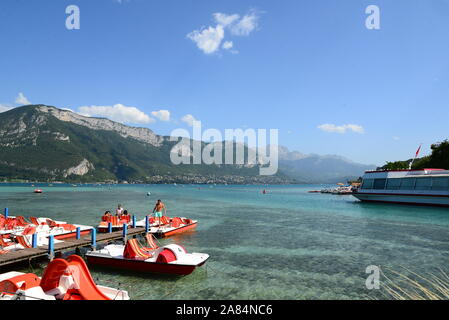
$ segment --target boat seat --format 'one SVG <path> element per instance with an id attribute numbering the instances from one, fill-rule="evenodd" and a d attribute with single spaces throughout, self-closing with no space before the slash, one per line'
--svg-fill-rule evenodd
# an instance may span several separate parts
<path id="1" fill-rule="evenodd" d="M 171 220 L 170 218 L 166 216 L 162 216 L 160 219 L 160 223 L 163 225 L 169 224 Z"/>
<path id="2" fill-rule="evenodd" d="M 46 225 L 46 223 L 43 223 L 39 222 L 38 218 L 34 217 L 30 217 L 30 219 L 32 223 L 33 224 L 37 226 L 44 225 Z"/>
<path id="3" fill-rule="evenodd" d="M 141 248 L 144 250 L 147 251 L 153 251 L 159 248 L 160 247 L 156 244 L 154 236 L 150 233 L 147 233 L 145 237 L 148 247 Z"/>
<path id="4" fill-rule="evenodd" d="M 46 221 L 50 228 L 61 227 L 66 231 L 71 231 L 76 229 L 77 228 L 73 225 L 64 223 L 57 224 L 54 220 L 48 219 Z"/>
<path id="5" fill-rule="evenodd" d="M 145 252 L 140 246 L 137 240 L 138 239 L 129 239 L 126 244 L 124 250 L 123 257 L 127 259 L 144 260 L 151 258 L 154 255 L 151 253 Z"/>
<path id="6" fill-rule="evenodd" d="M 120 219 L 116 216 L 112 216 L 110 221 L 113 227 L 114 226 L 118 226 L 120 225 L 119 220 Z"/>
<path id="7" fill-rule="evenodd" d="M 178 228 L 182 223 L 183 225 L 183 222 L 181 218 L 177 217 L 176 217 L 172 219 L 171 222 L 171 227 Z"/>
<path id="8" fill-rule="evenodd" d="M 32 246 L 29 242 L 27 237 L 23 235 L 16 235 L 16 238 L 17 242 L 25 248 L 32 248 Z"/>
<path id="9" fill-rule="evenodd" d="M 183 224 L 187 224 L 186 225 L 193 223 L 193 220 L 191 219 L 186 218 L 182 219 Z"/>
<path id="10" fill-rule="evenodd" d="M 34 226 L 29 226 L 27 227 L 23 230 L 22 235 L 31 235 L 35 233 L 36 231 L 36 227 Z"/>
<path id="11" fill-rule="evenodd" d="M 0 237 L 0 246 L 4 248 L 10 246 L 14 244 L 13 242 L 7 242 L 2 238 L 4 237 Z"/>

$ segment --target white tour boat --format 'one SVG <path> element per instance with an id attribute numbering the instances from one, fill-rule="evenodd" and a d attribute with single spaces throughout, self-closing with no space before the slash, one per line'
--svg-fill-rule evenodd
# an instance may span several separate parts
<path id="1" fill-rule="evenodd" d="M 423 169 L 419 170 L 401 170 L 367 171 L 363 177 L 363 182 L 359 189 L 352 194 L 361 201 L 421 205 L 425 205 L 449 207 L 449 170 L 439 169 Z"/>

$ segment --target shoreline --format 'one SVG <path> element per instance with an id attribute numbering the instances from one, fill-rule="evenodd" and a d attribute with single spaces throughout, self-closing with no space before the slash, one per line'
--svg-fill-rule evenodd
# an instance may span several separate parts
<path id="1" fill-rule="evenodd" d="M 112 186 L 151 185 L 165 185 L 200 186 L 230 186 L 234 185 L 243 186 L 290 186 L 311 185 L 309 186 L 318 185 L 332 185 L 337 184 L 333 182 L 327 183 L 267 183 L 269 184 L 261 183 L 226 183 L 228 184 L 220 183 L 174 183 L 170 182 L 152 183 L 115 183 L 93 182 L 28 182 L 6 182 L 2 181 L 4 182 L 0 182 L 0 186 L 5 185 L 43 185 L 62 186 L 60 185 L 69 186 L 88 185 L 109 186 L 114 185 Z"/>

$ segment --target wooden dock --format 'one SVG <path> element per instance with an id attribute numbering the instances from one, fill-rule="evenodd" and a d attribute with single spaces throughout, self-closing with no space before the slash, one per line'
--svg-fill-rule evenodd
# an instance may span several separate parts
<path id="1" fill-rule="evenodd" d="M 0 268 L 2 269 L 9 265 L 15 264 L 17 263 L 30 261 L 33 259 L 49 257 L 48 246 L 41 246 L 37 248 L 29 248 L 21 250 L 13 251 L 0 255 Z M 86 235 L 78 239 L 74 238 L 64 239 L 63 242 L 54 244 L 54 254 L 75 250 L 78 248 L 87 247 L 91 246 L 91 235 Z M 96 238 L 96 244 L 123 239 L 123 230 L 110 233 L 97 233 Z M 145 234 L 145 228 L 138 227 L 127 229 L 127 237 L 130 237 L 138 235 Z"/>

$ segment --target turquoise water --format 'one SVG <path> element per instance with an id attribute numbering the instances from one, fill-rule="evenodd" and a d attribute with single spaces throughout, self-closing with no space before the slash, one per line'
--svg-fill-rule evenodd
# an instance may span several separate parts
<path id="1" fill-rule="evenodd" d="M 200 220 L 195 232 L 162 240 L 162 244 L 181 243 L 191 252 L 205 252 L 211 256 L 205 267 L 199 268 L 191 275 L 181 278 L 125 273 L 103 270 L 92 270 L 97 283 L 127 289 L 133 299 L 351 299 L 386 298 L 384 290 L 366 290 L 366 266 L 375 265 L 399 271 L 406 268 L 422 274 L 437 272 L 440 268 L 449 274 L 449 209 L 360 203 L 353 197 L 322 194 L 310 194 L 306 192 L 321 186 L 192 186 L 188 185 L 70 186 L 43 186 L 44 194 L 33 194 L 34 187 L 1 185 L 0 190 L 0 207 L 9 207 L 11 214 L 45 216 L 74 223 L 96 225 L 104 210 L 113 210 L 118 203 L 141 218 L 152 209 L 155 201 L 160 198 L 166 203 L 169 216 L 185 216 Z M 264 187 L 270 192 L 265 195 L 260 192 Z M 35 265 L 31 271 L 39 273 L 39 268 Z"/>

